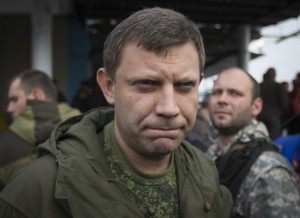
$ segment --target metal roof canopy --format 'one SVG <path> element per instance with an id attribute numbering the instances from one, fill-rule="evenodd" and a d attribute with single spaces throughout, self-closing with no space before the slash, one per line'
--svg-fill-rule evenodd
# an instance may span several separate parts
<path id="1" fill-rule="evenodd" d="M 101 61 L 101 57 L 97 56 L 93 59 L 93 54 L 100 53 L 101 55 L 103 43 L 107 35 L 117 23 L 136 11 L 144 8 L 157 6 L 171 8 L 184 14 L 197 23 L 203 36 L 206 50 L 206 67 L 210 66 L 230 56 L 237 56 L 238 52 L 238 48 L 239 34 L 238 27 L 245 24 L 251 26 L 251 39 L 255 39 L 260 37 L 259 31 L 260 27 L 275 24 L 286 19 L 300 16 L 300 0 L 164 0 L 143 0 L 145 1 L 133 0 L 122 1 L 116 0 L 75 0 L 74 3 L 76 16 L 85 23 L 90 34 L 92 49 L 92 61 L 95 65 L 99 65 L 98 61 Z"/>

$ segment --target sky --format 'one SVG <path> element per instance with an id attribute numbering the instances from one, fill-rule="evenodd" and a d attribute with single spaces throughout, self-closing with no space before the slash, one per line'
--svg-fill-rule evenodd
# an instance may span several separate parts
<path id="1" fill-rule="evenodd" d="M 263 37 L 256 41 L 252 41 L 249 46 L 249 50 L 258 52 L 264 55 L 249 61 L 248 67 L 248 72 L 259 82 L 261 82 L 263 75 L 269 67 L 274 67 L 277 72 L 276 78 L 277 82 L 286 81 L 290 83 L 290 89 L 293 87 L 291 82 L 295 77 L 298 71 L 300 73 L 300 33 L 297 35 L 278 42 L 279 36 L 286 36 L 298 31 L 300 31 L 300 15 L 296 18 L 285 20 L 274 25 L 266 26 L 261 29 L 261 34 Z M 200 95 L 208 90 L 212 89 L 213 81 L 217 76 L 214 76 L 204 79 L 200 86 Z"/>

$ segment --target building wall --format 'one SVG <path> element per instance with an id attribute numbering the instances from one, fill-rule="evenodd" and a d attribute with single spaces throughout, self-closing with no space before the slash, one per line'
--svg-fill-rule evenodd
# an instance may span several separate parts
<path id="1" fill-rule="evenodd" d="M 31 40 L 30 36 L 31 32 L 30 23 L 30 15 L 1 15 L 0 18 L 0 79 L 1 83 L 0 88 L 0 131 L 5 125 L 4 121 L 6 117 L 7 95 L 7 91 L 10 79 L 19 72 L 30 67 L 31 59 Z"/>

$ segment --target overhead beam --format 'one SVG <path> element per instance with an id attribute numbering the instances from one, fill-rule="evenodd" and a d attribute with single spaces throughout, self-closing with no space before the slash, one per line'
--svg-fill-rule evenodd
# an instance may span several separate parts
<path id="1" fill-rule="evenodd" d="M 32 2 L 35 0 L 1 0 L 0 3 L 0 14 L 4 15 L 23 14 L 31 14 L 32 10 Z M 71 0 L 51 0 L 49 4 L 50 9 L 53 15 L 68 15 L 72 13 L 73 7 L 73 1 Z M 38 0 L 41 1 L 45 1 L 43 0 Z"/>

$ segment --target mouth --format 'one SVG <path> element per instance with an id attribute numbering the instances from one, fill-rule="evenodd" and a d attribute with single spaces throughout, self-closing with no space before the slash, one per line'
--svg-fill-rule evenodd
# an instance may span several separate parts
<path id="1" fill-rule="evenodd" d="M 215 114 L 218 115 L 229 115 L 231 114 L 227 111 L 222 110 L 219 110 L 215 111 Z"/>
<path id="2" fill-rule="evenodd" d="M 228 113 L 220 111 L 214 113 L 217 115 L 227 115 Z"/>
<path id="3" fill-rule="evenodd" d="M 180 128 L 167 128 L 169 129 L 163 128 L 149 128 L 147 129 L 148 135 L 152 138 L 167 138 L 174 139 L 178 138 L 179 135 L 181 135 L 182 129 Z"/>

